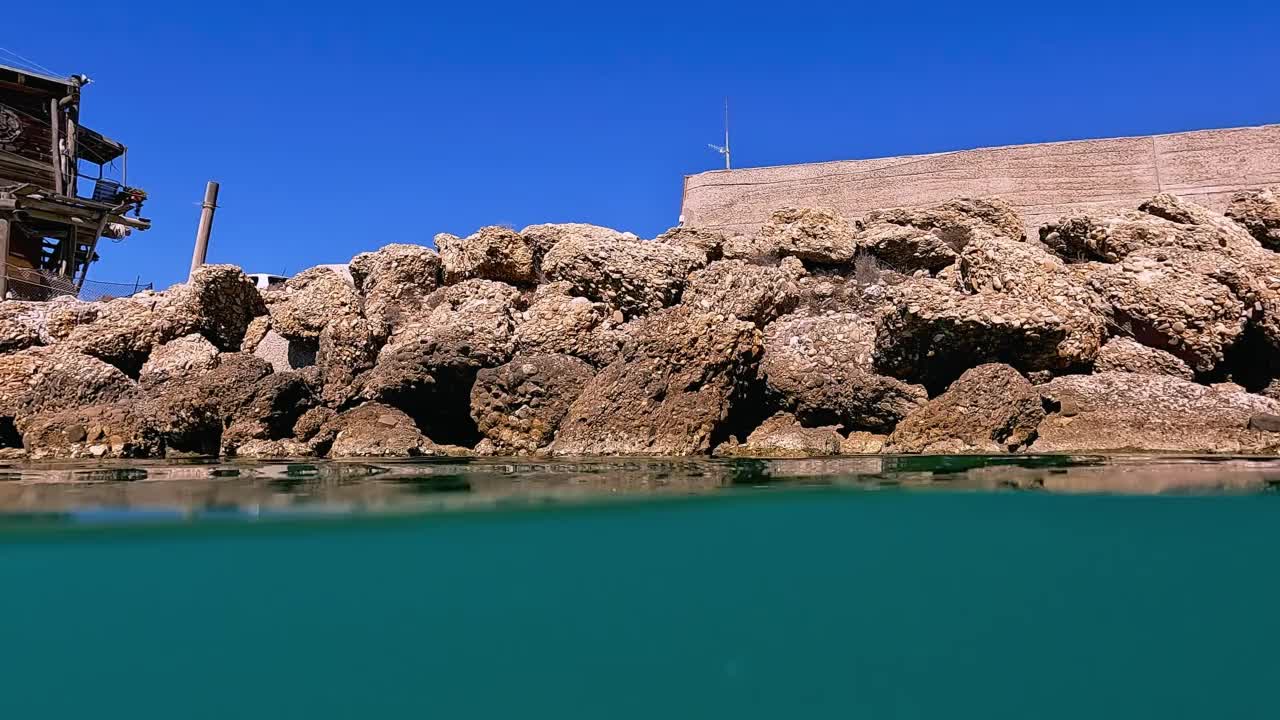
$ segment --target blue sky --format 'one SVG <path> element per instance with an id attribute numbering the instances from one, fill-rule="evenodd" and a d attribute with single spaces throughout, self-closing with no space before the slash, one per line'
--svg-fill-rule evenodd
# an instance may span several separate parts
<path id="1" fill-rule="evenodd" d="M 238 263 L 250 271 L 291 272 L 394 242 L 427 243 L 436 232 L 469 233 L 483 224 L 588 221 L 651 236 L 676 222 L 683 175 L 719 167 L 722 160 L 705 145 L 720 138 L 722 98 L 731 98 L 736 167 L 963 149 L 980 146 L 1280 122 L 1280 2 L 1195 4 L 1167 2 L 979 3 L 567 3 L 233 2 L 215 5 L 137 0 L 126 5 L 68 0 L 9 7 L 0 44 L 64 74 L 85 72 L 97 82 L 85 91 L 84 122 L 130 145 L 130 181 L 149 190 L 154 230 L 105 247 L 91 279 L 172 283 L 185 278 L 204 181 L 224 183 L 209 261 Z"/>

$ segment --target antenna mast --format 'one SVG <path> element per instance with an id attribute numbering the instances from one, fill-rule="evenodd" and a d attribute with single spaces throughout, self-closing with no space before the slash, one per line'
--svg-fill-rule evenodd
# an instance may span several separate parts
<path id="1" fill-rule="evenodd" d="M 713 144 L 709 144 L 710 148 L 723 155 L 725 159 L 725 170 L 731 169 L 731 155 L 729 133 L 729 102 L 726 96 L 724 106 L 724 126 L 725 138 L 723 146 Z"/>

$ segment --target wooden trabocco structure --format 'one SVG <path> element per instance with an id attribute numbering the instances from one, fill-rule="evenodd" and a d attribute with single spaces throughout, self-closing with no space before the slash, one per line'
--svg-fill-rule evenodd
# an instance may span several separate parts
<path id="1" fill-rule="evenodd" d="M 84 76 L 60 78 L 0 64 L 0 255 L 5 261 L 0 280 L 0 296 L 45 299 L 53 295 L 78 292 L 96 255 L 100 237 L 123 238 L 133 230 L 149 230 L 151 222 L 140 215 L 146 192 L 127 186 L 127 147 L 81 124 L 81 89 L 90 81 Z"/>

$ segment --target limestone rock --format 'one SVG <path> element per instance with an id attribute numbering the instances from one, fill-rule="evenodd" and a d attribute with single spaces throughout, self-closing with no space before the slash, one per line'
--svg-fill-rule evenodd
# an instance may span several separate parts
<path id="1" fill-rule="evenodd" d="M 0 354 L 0 417 L 16 419 L 20 425 L 25 418 L 39 412 L 81 407 L 98 404 L 109 404 L 135 391 L 135 383 L 117 368 L 96 358 L 67 350 L 60 346 L 31 348 L 13 353 Z"/>
<path id="2" fill-rule="evenodd" d="M 499 452 L 533 452 L 548 446 L 568 409 L 594 375 L 594 370 L 584 361 L 571 356 L 542 354 L 538 355 L 517 355 L 509 362 L 496 368 L 481 370 L 471 391 L 471 414 L 479 429 Z"/>
<path id="3" fill-rule="evenodd" d="M 237 445 L 234 450 L 234 456 L 249 459 L 282 459 L 315 457 L 319 454 L 311 444 L 291 438 L 274 440 L 266 439 L 253 439 Z"/>
<path id="4" fill-rule="evenodd" d="M 1259 191 L 1240 192 L 1233 195 L 1225 215 L 1242 226 L 1263 246 L 1274 251 L 1280 251 L 1280 191 L 1276 188 L 1270 188 Z"/>
<path id="5" fill-rule="evenodd" d="M 695 249 L 705 255 L 709 261 L 719 260 L 723 255 L 723 250 L 727 239 L 723 233 L 712 229 L 685 227 L 676 227 L 668 230 L 655 238 L 653 242 L 679 245 Z"/>
<path id="6" fill-rule="evenodd" d="M 932 207 L 922 208 L 900 208 L 874 211 L 864 216 L 863 221 L 867 229 L 882 223 L 912 227 L 932 232 L 946 244 L 957 251 L 978 237 L 998 236 L 1017 241 L 1026 239 L 1022 220 L 1009 202 L 996 198 L 956 198 Z"/>
<path id="7" fill-rule="evenodd" d="M 1140 374 L 1166 375 L 1189 380 L 1194 380 L 1194 372 L 1185 362 L 1173 355 L 1158 349 L 1145 346 L 1131 338 L 1117 337 L 1110 340 L 1101 347 L 1095 362 L 1095 372 L 1122 372 Z"/>
<path id="8" fill-rule="evenodd" d="M 1225 452 L 1240 453 L 1269 452 L 1280 446 L 1280 434 L 1248 429 L 1250 418 L 1259 413 L 1280 413 L 1280 402 L 1227 385 L 1205 386 L 1170 376 L 1111 372 L 1092 375 L 1061 376 L 1037 388 L 1055 410 L 1039 426 L 1037 439 L 1029 449 L 1033 452 L 1137 451 L 1146 452 Z"/>
<path id="9" fill-rule="evenodd" d="M 777 413 L 751 432 L 744 444 L 725 443 L 716 448 L 715 455 L 725 457 L 804 457 L 840 455 L 844 439 L 835 426 L 809 428 L 802 426 L 795 416 L 789 413 Z"/>
<path id="10" fill-rule="evenodd" d="M 155 347 L 141 369 L 138 381 L 144 385 L 153 385 L 163 383 L 174 378 L 187 376 L 209 370 L 216 365 L 219 352 L 215 346 L 201 335 L 193 333 L 159 345 Z"/>
<path id="11" fill-rule="evenodd" d="M 888 451 L 900 453 L 958 454 L 966 453 L 999 453 L 1016 450 L 1034 438 L 1037 426 L 1045 416 L 1039 393 L 1018 371 L 1007 365 L 992 363 L 978 366 L 965 372 L 941 395 L 904 419 L 889 437 Z"/>
<path id="12" fill-rule="evenodd" d="M 678 244 L 647 242 L 622 242 L 592 238 L 588 236 L 569 235 L 557 242 L 543 259 L 543 271 L 551 281 L 562 280 L 570 283 L 575 294 L 620 310 L 627 319 L 646 314 L 673 304 L 678 300 L 690 272 L 707 264 L 706 253 Z"/>
<path id="13" fill-rule="evenodd" d="M 43 412 L 31 418 L 23 427 L 23 443 L 33 460 L 68 459 L 150 458 L 163 456 L 163 437 L 145 417 L 128 403 L 87 405 Z"/>
<path id="14" fill-rule="evenodd" d="M 787 207 L 774 211 L 756 236 L 752 238 L 736 238 L 727 243 L 724 250 L 725 257 L 733 259 L 746 259 L 795 257 L 803 261 L 825 264 L 846 264 L 852 262 L 855 252 L 854 229 L 847 219 L 830 207 L 803 208 Z"/>
<path id="15" fill-rule="evenodd" d="M 540 286 L 514 332 L 513 340 L 516 352 L 538 354 L 564 354 L 580 358 L 597 368 L 607 365 L 617 357 L 626 336 L 618 329 L 608 305 L 571 294 L 571 284 L 560 282 Z"/>
<path id="16" fill-rule="evenodd" d="M 796 414 L 803 423 L 812 426 L 839 424 L 848 429 L 888 430 L 926 400 L 925 388 L 878 374 L 872 366 L 876 327 L 870 320 L 853 312 L 814 316 L 797 313 L 772 322 L 765 329 L 761 370 L 768 392 L 780 405 Z"/>
<path id="17" fill-rule="evenodd" d="M 436 252 L 424 246 L 398 243 L 385 246 L 376 251 L 363 253 L 353 258 L 349 266 L 355 286 L 364 298 L 365 315 L 372 321 L 390 326 L 396 326 L 403 316 L 414 313 L 423 306 L 425 299 L 439 287 L 442 274 L 442 261 Z"/>
<path id="18" fill-rule="evenodd" d="M 181 334 L 198 331 L 222 351 L 237 351 L 250 323 L 256 317 L 266 313 L 266 308 L 262 297 L 254 284 L 238 266 L 224 265 L 203 265 L 195 270 L 187 283 L 170 288 L 165 294 L 168 300 L 163 310 L 167 321 L 177 326 L 174 331 Z"/>
<path id="19" fill-rule="evenodd" d="M 954 263 L 957 256 L 956 249 L 937 232 L 923 229 L 909 225 L 902 225 L 880 222 L 866 227 L 857 234 L 856 245 L 858 250 L 870 253 L 884 263 L 900 272 L 912 272 L 918 270 L 936 272 Z"/>
<path id="20" fill-rule="evenodd" d="M 878 454 L 884 451 L 888 439 L 886 435 L 873 433 L 865 431 L 853 431 L 843 438 L 840 445 L 840 455 L 859 455 Z"/>
<path id="21" fill-rule="evenodd" d="M 1079 213 L 1040 228 L 1041 242 L 1068 261 L 1095 260 L 1115 263 L 1138 251 L 1159 248 L 1181 248 L 1186 250 L 1217 253 L 1236 257 L 1257 252 L 1261 246 L 1243 228 L 1199 206 L 1163 194 L 1142 205 L 1141 211 L 1103 217 Z"/>
<path id="22" fill-rule="evenodd" d="M 882 315 L 877 326 L 875 364 L 882 372 L 940 389 L 975 364 L 1000 361 L 1025 372 L 1090 366 L 1107 332 L 1100 317 L 1075 303 L 1059 303 L 1017 294 L 991 293 L 963 294 L 935 280 L 917 279 L 893 287 L 891 295 L 891 310 Z"/>
<path id="23" fill-rule="evenodd" d="M 323 386 L 322 401 L 338 407 L 350 399 L 356 391 L 353 386 L 357 377 L 362 373 L 373 368 L 385 338 L 382 326 L 355 314 L 336 318 L 325 326 L 319 337 L 319 350 L 315 357 Z"/>
<path id="24" fill-rule="evenodd" d="M 1200 372 L 1210 371 L 1224 359 L 1225 352 L 1244 332 L 1253 303 L 1252 298 L 1240 298 L 1224 281 L 1227 275 L 1235 275 L 1242 289 L 1250 282 L 1229 259 L 1214 253 L 1190 252 L 1176 248 L 1158 248 L 1152 250 L 1132 253 L 1122 262 L 1097 269 L 1089 275 L 1093 285 L 1113 308 L 1115 321 L 1124 331 L 1146 345 L 1169 352 Z"/>
<path id="25" fill-rule="evenodd" d="M 239 454 L 239 446 L 253 440 L 282 440 L 291 436 L 296 422 L 302 414 L 316 404 L 312 391 L 301 375 L 297 373 L 273 373 L 256 382 L 251 395 L 230 414 L 222 435 L 223 452 L 229 454 Z"/>
<path id="26" fill-rule="evenodd" d="M 550 449 L 557 455 L 644 454 L 689 455 L 709 452 L 717 432 L 724 427 L 735 399 L 754 375 L 761 349 L 759 331 L 751 324 L 683 305 L 658 312 L 639 321 L 619 359 L 595 376 L 571 407 Z"/>
<path id="27" fill-rule="evenodd" d="M 329 267 L 320 266 L 311 268 L 287 280 L 279 289 L 268 294 L 267 303 L 273 331 L 291 341 L 317 343 L 321 332 L 330 321 L 340 316 L 359 315 L 362 311 L 362 301 L 353 284 L 340 273 Z"/>
<path id="28" fill-rule="evenodd" d="M 548 223 L 526 226 L 519 234 L 530 240 L 534 248 L 535 257 L 540 260 L 559 242 L 567 238 L 571 238 L 578 242 L 593 244 L 597 242 L 610 243 L 625 243 L 636 242 L 640 239 L 634 234 L 629 232 L 621 232 L 610 228 L 584 223 Z"/>
<path id="29" fill-rule="evenodd" d="M 400 410 L 376 403 L 368 403 L 342 413 L 331 421 L 331 427 L 334 437 L 328 456 L 334 458 L 387 457 L 406 457 L 438 454 L 433 444 L 417 428 L 410 417 Z"/>
<path id="30" fill-rule="evenodd" d="M 251 354 L 269 363 L 276 372 L 296 371 L 315 365 L 318 353 L 316 343 L 311 341 L 292 341 L 269 329 L 254 346 Z M 357 318 L 357 316 L 347 315 L 338 318 Z"/>
<path id="31" fill-rule="evenodd" d="M 70 350 L 92 356 L 115 366 L 127 374 L 136 376 L 156 345 L 198 331 L 194 324 L 179 322 L 169 315 L 169 298 L 158 293 L 141 293 L 127 298 L 117 298 L 101 304 L 93 321 L 75 327 L 60 345 Z M 184 320 L 190 320 L 192 316 L 184 313 Z"/>
<path id="32" fill-rule="evenodd" d="M 534 240 L 510 229 L 497 226 L 488 226 L 463 239 L 446 233 L 436 234 L 435 243 L 439 250 L 446 284 L 452 284 L 470 279 L 485 279 L 503 282 L 513 285 L 528 285 L 537 282 L 539 258 Z"/>
<path id="33" fill-rule="evenodd" d="M 271 330 L 270 314 L 264 314 L 253 319 L 247 327 L 239 348 L 239 352 L 253 353 L 266 336 Z"/>
<path id="34" fill-rule="evenodd" d="M 721 260 L 690 274 L 682 301 L 686 305 L 695 306 L 705 312 L 721 312 L 761 326 L 795 309 L 800 300 L 800 288 L 788 272 L 778 266 L 762 266 L 739 260 Z"/>

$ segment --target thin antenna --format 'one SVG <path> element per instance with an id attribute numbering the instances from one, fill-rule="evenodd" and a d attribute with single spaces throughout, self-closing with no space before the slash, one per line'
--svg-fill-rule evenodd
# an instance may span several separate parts
<path id="1" fill-rule="evenodd" d="M 731 169 L 731 155 L 729 133 L 729 101 L 726 96 L 724 108 L 724 126 L 725 138 L 723 146 L 713 144 L 709 144 L 710 148 L 723 155 L 725 159 L 725 170 Z"/>

